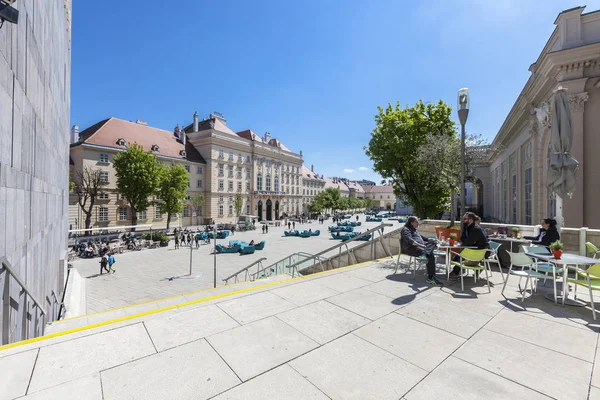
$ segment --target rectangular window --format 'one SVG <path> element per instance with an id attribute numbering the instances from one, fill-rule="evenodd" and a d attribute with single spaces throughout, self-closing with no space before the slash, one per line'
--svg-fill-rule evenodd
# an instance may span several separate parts
<path id="1" fill-rule="evenodd" d="M 109 162 L 109 158 L 108 154 L 101 153 L 99 159 L 100 163 L 107 163 Z"/>
<path id="2" fill-rule="evenodd" d="M 237 172 L 237 178 L 240 179 L 242 178 L 242 171 L 241 167 L 238 167 Z"/>
<path id="3" fill-rule="evenodd" d="M 99 207 L 98 210 L 98 221 L 101 222 L 107 222 L 108 220 L 108 208 L 106 207 Z"/>
<path id="4" fill-rule="evenodd" d="M 191 187 L 190 184 L 190 180 L 188 179 L 187 183 L 187 187 L 190 188 Z"/>
<path id="5" fill-rule="evenodd" d="M 197 180 L 197 188 L 202 188 L 202 180 Z"/>
<path id="6" fill-rule="evenodd" d="M 250 182 L 248 182 L 250 181 L 246 182 L 246 190 L 249 191 L 250 191 Z"/>
<path id="7" fill-rule="evenodd" d="M 223 150 L 219 150 L 219 158 L 223 159 L 224 157 L 224 152 Z"/>
<path id="8" fill-rule="evenodd" d="M 237 185 L 237 190 L 240 191 L 242 190 L 242 182 L 238 182 Z"/>
<path id="9" fill-rule="evenodd" d="M 234 158 L 234 154 L 235 153 L 231 152 L 229 154 L 229 160 L 233 160 Z"/>
<path id="10" fill-rule="evenodd" d="M 155 209 L 155 219 L 162 219 L 162 215 L 161 210 L 159 206 L 156 206 Z"/>
<path id="11" fill-rule="evenodd" d="M 189 206 L 185 206 L 183 210 L 183 217 L 189 217 L 190 215 L 190 210 Z"/>
<path id="12" fill-rule="evenodd" d="M 221 195 L 219 197 L 219 203 L 222 203 L 224 201 L 224 197 L 225 196 Z"/>
<path id="13" fill-rule="evenodd" d="M 246 163 L 250 163 L 251 161 L 251 160 L 250 156 L 247 156 L 246 159 Z"/>
<path id="14" fill-rule="evenodd" d="M 244 158 L 242 154 L 239 154 L 238 157 L 238 162 L 243 162 Z"/>
<path id="15" fill-rule="evenodd" d="M 229 203 L 232 203 L 233 201 L 233 196 L 231 195 L 229 195 L 228 200 Z"/>
<path id="16" fill-rule="evenodd" d="M 147 215 L 146 211 L 141 211 L 137 213 L 138 215 L 138 220 L 147 220 Z"/>
<path id="17" fill-rule="evenodd" d="M 219 180 L 218 183 L 218 189 L 220 190 L 224 190 L 224 180 Z"/>
<path id="18" fill-rule="evenodd" d="M 248 214 L 249 216 L 250 212 L 250 206 L 251 205 L 247 204 L 246 209 L 246 214 Z"/>
<path id="19" fill-rule="evenodd" d="M 505 221 L 508 220 L 508 195 L 507 180 L 505 177 L 503 180 L 502 196 L 503 204 L 503 218 L 501 218 Z"/>
<path id="20" fill-rule="evenodd" d="M 105 171 L 104 171 L 100 173 L 100 180 L 105 183 L 109 183 L 109 173 Z"/>
<path id="21" fill-rule="evenodd" d="M 103 200 L 107 200 L 109 197 L 108 193 L 103 192 L 98 194 L 98 199 Z"/>
<path id="22" fill-rule="evenodd" d="M 513 174 L 512 179 L 512 223 L 516 225 L 517 219 L 517 176 Z"/>
<path id="23" fill-rule="evenodd" d="M 529 168 L 525 170 L 524 176 L 525 208 L 525 225 L 531 225 L 532 221 L 532 170 L 533 169 Z"/>
<path id="24" fill-rule="evenodd" d="M 233 191 L 233 181 L 228 181 L 228 191 Z"/>
<path id="25" fill-rule="evenodd" d="M 197 172 L 198 174 L 202 174 L 203 172 L 203 168 L 199 166 L 197 168 Z"/>
<path id="26" fill-rule="evenodd" d="M 188 165 L 186 165 L 184 166 L 187 172 L 189 173 L 190 171 L 190 166 Z"/>
<path id="27" fill-rule="evenodd" d="M 128 208 L 124 207 L 120 207 L 119 210 L 119 220 L 122 221 L 127 220 L 128 212 Z"/>
<path id="28" fill-rule="evenodd" d="M 221 203 L 219 206 L 219 216 L 223 216 L 224 208 L 224 207 Z"/>
<path id="29" fill-rule="evenodd" d="M 224 166 L 223 164 L 219 164 L 218 167 L 218 175 L 220 176 L 224 176 Z"/>
<path id="30" fill-rule="evenodd" d="M 228 171 L 228 177 L 233 177 L 233 166 L 229 166 Z"/>
<path id="31" fill-rule="evenodd" d="M 228 215 L 233 215 L 233 205 L 231 204 L 229 204 L 228 211 Z"/>

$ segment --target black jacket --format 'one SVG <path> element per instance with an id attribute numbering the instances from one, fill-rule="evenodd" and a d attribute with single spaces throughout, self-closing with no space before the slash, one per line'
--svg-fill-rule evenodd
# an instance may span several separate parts
<path id="1" fill-rule="evenodd" d="M 412 245 L 414 241 L 423 244 L 429 241 L 429 239 L 422 236 L 416 229 L 404 226 L 401 231 L 401 253 L 412 256 L 419 256 L 424 253 L 421 247 Z"/>
<path id="2" fill-rule="evenodd" d="M 460 235 L 463 241 L 462 244 L 466 246 L 474 246 L 478 249 L 485 249 L 489 248 L 488 240 L 484 232 L 483 233 L 483 228 L 478 225 L 474 223 L 463 228 L 463 234 Z"/>
<path id="3" fill-rule="evenodd" d="M 539 236 L 531 242 L 532 244 L 541 245 L 548 247 L 553 242 L 560 240 L 560 235 L 556 227 L 550 227 L 545 231 L 541 231 Z"/>

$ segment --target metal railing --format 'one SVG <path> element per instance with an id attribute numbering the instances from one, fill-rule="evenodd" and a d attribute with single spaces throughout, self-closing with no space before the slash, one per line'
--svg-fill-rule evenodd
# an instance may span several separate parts
<path id="1" fill-rule="evenodd" d="M 338 249 L 337 268 L 340 268 L 341 255 L 342 247 L 346 247 L 348 258 L 348 265 L 356 262 L 356 258 L 351 249 L 348 248 L 348 244 L 358 240 L 369 234 L 373 234 L 373 236 L 370 240 L 371 246 L 371 259 L 375 260 L 375 244 L 377 240 L 381 243 L 383 249 L 387 256 L 392 256 L 391 252 L 383 239 L 383 228 L 387 226 L 394 226 L 391 224 L 383 223 L 373 228 L 368 230 L 354 237 L 313 255 L 306 253 L 307 258 L 292 263 L 286 267 L 289 271 L 287 273 L 294 277 L 298 274 L 300 270 L 307 267 L 303 265 L 310 259 L 314 260 L 313 265 L 321 264 L 321 270 L 325 271 L 325 265 L 330 259 L 326 257 L 321 257 L 325 254 Z M 267 273 L 272 269 L 277 270 L 276 263 L 256 272 L 253 276 L 257 277 L 268 276 Z M 379 231 L 379 238 L 375 240 L 374 233 Z"/>
<path id="2" fill-rule="evenodd" d="M 298 252 L 290 255 L 267 267 L 257 271 L 250 276 L 251 280 L 266 278 L 270 276 L 280 275 L 284 274 L 293 275 L 293 269 L 295 266 L 300 269 L 315 265 L 316 263 L 326 261 L 328 258 L 316 256 L 312 254 L 303 252 Z"/>
<path id="3" fill-rule="evenodd" d="M 31 293 L 27 286 L 19 277 L 12 268 L 6 257 L 0 258 L 0 278 L 3 278 L 2 293 L 2 328 L 0 332 L 0 344 L 5 345 L 11 341 L 11 330 L 13 326 L 11 319 L 12 309 L 17 311 L 16 321 L 14 321 L 14 332 L 13 341 L 20 341 L 28 338 L 42 335 L 44 327 L 44 316 L 47 314 L 42 305 Z M 19 285 L 20 290 L 16 299 L 12 297 L 10 292 L 11 282 L 11 277 Z"/>
<path id="4" fill-rule="evenodd" d="M 240 274 L 245 273 L 245 276 L 244 281 L 247 281 L 250 276 L 254 274 L 249 273 L 249 269 L 256 265 L 257 265 L 257 270 L 260 270 L 262 267 L 262 261 L 267 260 L 266 256 L 261 258 L 257 260 L 230 276 L 222 280 L 226 283 L 224 284 L 227 285 L 228 284 L 230 279 L 234 279 L 234 283 L 237 283 L 239 281 L 238 278 Z"/>

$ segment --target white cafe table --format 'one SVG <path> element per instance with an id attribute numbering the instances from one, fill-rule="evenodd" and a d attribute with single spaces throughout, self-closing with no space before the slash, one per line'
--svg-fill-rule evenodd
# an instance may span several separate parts
<path id="1" fill-rule="evenodd" d="M 553 255 L 527 254 L 531 257 L 534 257 L 538 259 L 558 266 L 563 267 L 563 296 L 548 294 L 544 297 L 554 302 L 561 300 L 563 305 L 567 304 L 573 306 L 583 307 L 587 304 L 579 300 L 569 298 L 568 271 L 570 266 L 574 270 L 579 267 L 583 267 L 586 269 L 592 265 L 600 263 L 600 260 L 575 254 L 567 253 L 563 253 L 560 260 L 555 259 Z"/>

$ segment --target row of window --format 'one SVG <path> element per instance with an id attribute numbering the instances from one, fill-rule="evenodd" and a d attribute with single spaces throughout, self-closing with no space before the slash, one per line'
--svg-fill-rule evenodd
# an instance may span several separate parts
<path id="1" fill-rule="evenodd" d="M 100 206 L 98 209 L 98 222 L 109 222 L 109 211 L 108 207 L 104 207 Z M 129 208 L 125 207 L 119 207 L 117 211 L 118 219 L 120 221 L 126 221 L 130 219 L 129 212 Z M 154 219 L 162 219 L 162 214 L 159 206 L 155 207 L 155 214 Z M 138 214 L 138 220 L 147 220 L 147 215 L 146 211 L 139 211 Z"/>
<path id="2" fill-rule="evenodd" d="M 234 213 L 233 206 L 231 203 L 228 207 L 228 216 L 233 216 Z M 219 206 L 218 213 L 219 211 L 219 216 L 224 216 L 224 205 L 220 204 Z M 249 203 L 246 207 L 246 213 L 248 216 L 251 212 L 250 207 L 250 206 Z"/>
<path id="3" fill-rule="evenodd" d="M 218 179 L 218 190 L 220 191 L 224 190 L 224 180 L 220 179 L 219 181 Z M 234 186 L 234 182 L 232 181 L 228 181 L 228 191 L 233 191 Z M 242 182 L 237 182 L 237 189 L 238 191 L 242 191 Z M 249 191 L 250 189 L 250 182 L 246 182 L 246 190 Z"/>
<path id="4" fill-rule="evenodd" d="M 219 156 L 217 156 L 221 159 L 223 159 L 225 158 L 225 154 L 224 150 L 219 150 Z M 237 161 L 240 162 L 244 162 L 244 156 L 240 153 L 238 156 Z M 234 161 L 234 154 L 233 152 L 229 152 L 229 155 L 228 160 L 230 161 Z M 245 161 L 247 162 L 245 163 L 250 163 L 251 159 L 250 156 L 246 156 Z"/>
<path id="5" fill-rule="evenodd" d="M 224 176 L 224 164 L 219 164 L 218 167 L 218 175 L 220 176 Z M 240 179 L 242 178 L 242 167 L 237 167 L 237 178 Z M 233 177 L 233 166 L 229 166 L 228 169 L 228 177 Z M 249 179 L 251 173 L 250 168 L 246 168 L 246 175 L 247 179 Z"/>
<path id="6" fill-rule="evenodd" d="M 104 164 L 108 164 L 109 162 L 109 154 L 104 153 L 100 153 L 99 156 L 99 162 Z M 202 174 L 203 172 L 203 167 L 197 165 L 196 170 L 197 174 Z M 184 166 L 188 173 L 190 173 L 191 169 L 190 165 L 186 165 Z M 102 173 L 107 175 L 107 180 L 105 181 L 108 181 L 108 172 L 104 172 Z M 159 146 L 153 145 L 154 146 L 158 149 L 158 147 Z M 152 150 L 155 151 L 159 151 L 157 150 Z"/>
<path id="7" fill-rule="evenodd" d="M 518 205 L 517 176 L 514 172 L 510 178 L 510 197 L 507 177 L 502 177 L 502 184 L 500 184 L 500 179 L 496 179 L 496 184 L 492 186 L 495 191 L 495 203 L 496 215 L 502 220 L 515 224 L 517 223 Z M 532 225 L 532 168 L 530 167 L 523 171 L 524 207 L 524 216 L 523 221 L 525 225 Z M 549 204 L 549 211 L 552 207 L 551 202 Z"/>

